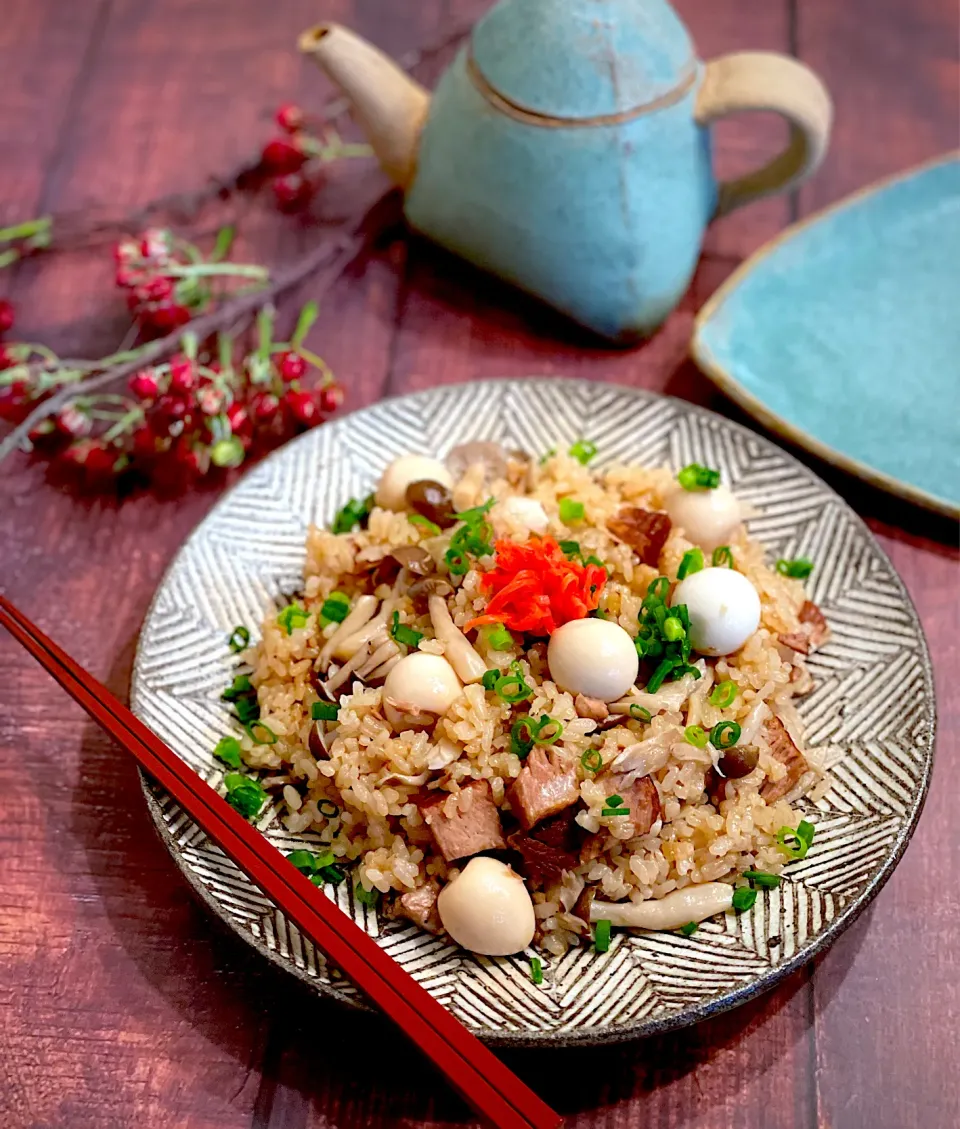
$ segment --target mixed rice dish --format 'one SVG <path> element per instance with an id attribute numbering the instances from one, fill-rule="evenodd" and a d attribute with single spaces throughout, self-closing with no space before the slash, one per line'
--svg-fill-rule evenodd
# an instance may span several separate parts
<path id="1" fill-rule="evenodd" d="M 312 847 L 287 856 L 317 884 L 350 880 L 356 897 L 481 954 L 564 953 L 572 944 L 608 948 L 611 927 L 693 931 L 709 916 L 748 909 L 812 843 L 814 827 L 795 806 L 802 796 L 817 798 L 829 785 L 815 750 L 806 749 L 794 701 L 813 687 L 804 658 L 827 638 L 827 621 L 803 591 L 809 560 L 766 562 L 763 547 L 748 538 L 742 520 L 750 514 L 712 469 L 693 464 L 679 472 L 620 465 L 592 471 L 593 444 L 583 442 L 539 460 L 483 441 L 455 449 L 444 461 L 412 454 L 388 465 L 372 498 L 347 502 L 330 529 L 309 529 L 303 595 L 263 622 L 258 643 L 240 626 L 230 643 L 245 665 L 224 697 L 233 702 L 244 732 L 218 744 L 229 802 L 253 817 L 273 798 L 289 831 L 308 834 Z"/>

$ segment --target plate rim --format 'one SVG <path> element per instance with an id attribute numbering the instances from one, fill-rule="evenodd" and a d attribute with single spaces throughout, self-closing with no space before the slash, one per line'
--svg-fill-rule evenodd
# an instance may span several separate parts
<path id="1" fill-rule="evenodd" d="M 954 520 L 960 520 L 960 505 L 900 479 L 834 447 L 777 413 L 719 362 L 705 338 L 708 325 L 718 314 L 721 307 L 752 271 L 759 267 L 773 252 L 803 231 L 836 213 L 859 206 L 864 200 L 892 186 L 944 165 L 960 162 L 960 147 L 908 168 L 877 179 L 786 227 L 764 243 L 736 268 L 713 293 L 695 315 L 689 349 L 691 358 L 717 387 L 756 420 L 780 437 L 799 446 L 829 464 L 897 497 Z"/>
<path id="2" fill-rule="evenodd" d="M 714 421 L 776 449 L 779 455 L 800 468 L 839 502 L 848 518 L 864 533 L 895 579 L 920 645 L 919 655 L 924 677 L 924 696 L 932 705 L 930 728 L 922 747 L 924 758 L 920 786 L 885 859 L 868 886 L 831 920 L 820 935 L 790 957 L 744 985 L 657 1019 L 646 1019 L 608 1029 L 589 1028 L 567 1031 L 496 1031 L 468 1026 L 468 1030 L 488 1045 L 505 1047 L 586 1046 L 614 1045 L 691 1026 L 755 999 L 819 956 L 868 908 L 893 873 L 914 834 L 928 795 L 934 764 L 939 720 L 933 669 L 924 628 L 908 589 L 882 545 L 860 516 L 841 495 L 795 455 L 745 425 L 708 408 L 663 393 L 610 381 L 539 374 L 461 381 L 385 397 L 333 420 L 340 425 L 355 416 L 401 401 L 428 399 L 439 392 L 481 384 L 502 386 L 527 385 L 566 386 L 588 389 L 610 387 L 639 401 L 659 402 Z M 215 897 L 188 866 L 165 821 L 162 806 L 146 773 L 138 768 L 141 789 L 156 832 L 195 895 L 220 923 L 280 970 L 294 976 L 318 994 L 353 1008 L 374 1011 L 362 996 L 357 999 L 311 975 L 229 917 Z M 249 477 L 247 473 L 222 494 L 203 518 L 193 527 L 163 571 L 141 623 L 131 674 L 130 701 L 134 713 L 144 649 L 144 628 L 152 616 L 161 593 L 201 528 L 226 506 Z M 306 441 L 313 433 L 308 431 L 273 451 L 251 469 L 251 473 L 282 457 L 297 444 Z"/>

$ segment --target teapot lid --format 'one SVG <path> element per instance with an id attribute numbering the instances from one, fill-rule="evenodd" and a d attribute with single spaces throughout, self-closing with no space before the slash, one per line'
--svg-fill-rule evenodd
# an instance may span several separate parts
<path id="1" fill-rule="evenodd" d="M 493 92 L 520 110 L 559 119 L 584 119 L 627 113 L 668 94 L 692 74 L 695 53 L 688 31 L 667 0 L 502 0 L 474 27 L 470 47 L 472 64 Z"/>

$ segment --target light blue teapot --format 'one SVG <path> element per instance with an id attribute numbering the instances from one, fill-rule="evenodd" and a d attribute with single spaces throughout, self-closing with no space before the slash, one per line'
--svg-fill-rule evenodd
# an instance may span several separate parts
<path id="1" fill-rule="evenodd" d="M 345 95 L 387 174 L 405 191 L 405 214 L 412 227 L 476 264 L 508 280 L 606 337 L 625 342 L 650 334 L 678 302 L 691 279 L 708 221 L 765 195 L 791 189 L 818 167 L 828 144 L 832 105 L 823 84 L 810 70 L 789 57 L 767 52 L 737 52 L 703 64 L 696 56 L 689 33 L 667 0 L 502 0 L 480 20 L 432 96 L 377 49 L 344 28 L 329 23 L 306 31 L 299 41 Z M 721 117 L 744 110 L 774 110 L 790 122 L 790 140 L 785 150 L 752 174 L 718 184 L 712 171 L 710 125 Z"/>

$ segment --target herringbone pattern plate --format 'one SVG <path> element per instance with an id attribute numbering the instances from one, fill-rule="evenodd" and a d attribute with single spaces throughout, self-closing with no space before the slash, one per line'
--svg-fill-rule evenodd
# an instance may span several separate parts
<path id="1" fill-rule="evenodd" d="M 929 658 L 916 614 L 891 564 L 854 512 L 810 471 L 762 438 L 709 412 L 649 393 L 579 381 L 532 379 L 446 387 L 380 404 L 309 433 L 258 466 L 212 511 L 177 556 L 158 591 L 143 629 L 134 674 L 132 708 L 199 773 L 216 786 L 222 771 L 210 750 L 233 723 L 218 695 L 233 675 L 227 637 L 234 624 L 259 624 L 266 610 L 298 590 L 308 524 L 328 522 L 347 498 L 368 493 L 386 462 L 410 450 L 441 454 L 467 439 L 492 438 L 537 454 L 585 436 L 601 448 L 596 465 L 617 461 L 678 467 L 693 461 L 721 468 L 725 482 L 759 509 L 749 528 L 776 556 L 810 556 L 816 563 L 811 594 L 830 620 L 834 636 L 810 663 L 818 684 L 802 706 L 811 744 L 826 747 L 836 783 L 817 806 L 818 832 L 811 855 L 788 869 L 789 882 L 760 896 L 752 912 L 707 923 L 693 936 L 618 934 L 606 955 L 583 949 L 544 962 L 544 984 L 532 985 L 527 958 L 480 958 L 353 902 L 348 883 L 326 890 L 408 970 L 478 1034 L 495 1042 L 596 1041 L 620 1039 L 694 1021 L 762 991 L 831 941 L 878 890 L 902 852 L 920 812 L 931 769 L 935 711 Z M 359 1003 L 355 991 L 169 800 L 145 786 L 152 814 L 179 866 L 212 909 L 267 956 L 319 990 Z M 309 844 L 310 837 L 290 835 L 270 810 L 259 821 L 264 834 L 282 851 Z"/>

